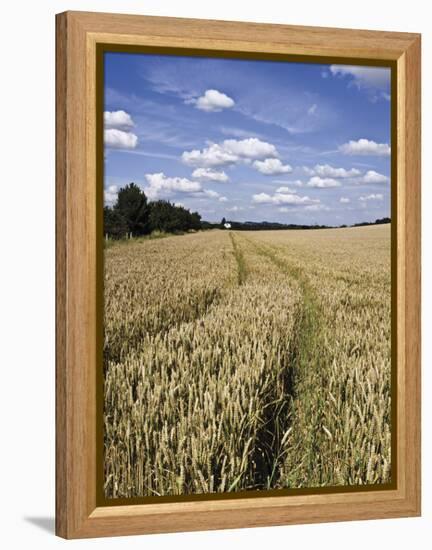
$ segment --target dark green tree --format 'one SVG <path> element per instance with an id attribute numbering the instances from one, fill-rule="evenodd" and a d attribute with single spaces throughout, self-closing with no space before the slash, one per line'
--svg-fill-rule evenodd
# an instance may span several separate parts
<path id="1" fill-rule="evenodd" d="M 107 234 L 111 237 L 117 239 L 125 237 L 129 230 L 128 224 L 126 220 L 119 210 L 107 207 L 104 207 L 104 234 Z"/>
<path id="2" fill-rule="evenodd" d="M 175 206 L 164 200 L 159 200 L 154 202 L 150 203 L 150 212 L 149 216 L 150 226 L 152 230 L 157 230 L 163 232 L 181 231 L 180 217 L 176 215 Z"/>
<path id="3" fill-rule="evenodd" d="M 148 203 L 145 193 L 133 182 L 118 191 L 117 200 L 114 207 L 104 207 L 104 232 L 114 238 L 121 238 L 129 234 L 136 236 L 143 235 L 155 230 L 163 232 L 182 232 L 201 229 L 201 215 L 197 212 L 191 212 L 182 206 L 177 206 L 165 200 L 160 200 Z"/>
<path id="4" fill-rule="evenodd" d="M 224 226 L 226 222 L 226 220 L 224 216 L 221 221 L 221 228 L 224 228 Z"/>
<path id="5" fill-rule="evenodd" d="M 146 195 L 135 183 L 131 183 L 119 190 L 117 201 L 114 208 L 126 221 L 128 225 L 128 231 L 134 235 L 142 235 L 148 233 L 150 230 L 149 219 L 149 208 Z"/>
<path id="6" fill-rule="evenodd" d="M 197 212 L 192 212 L 190 215 L 191 221 L 191 225 L 190 229 L 196 230 L 200 230 L 202 228 L 201 223 L 201 215 Z"/>
<path id="7" fill-rule="evenodd" d="M 177 206 L 165 200 L 158 200 L 149 204 L 150 209 L 149 220 L 150 226 L 152 230 L 157 230 L 163 232 L 185 232 L 191 230 L 196 230 L 201 229 L 201 216 L 196 212 L 192 213 L 182 206 Z"/>

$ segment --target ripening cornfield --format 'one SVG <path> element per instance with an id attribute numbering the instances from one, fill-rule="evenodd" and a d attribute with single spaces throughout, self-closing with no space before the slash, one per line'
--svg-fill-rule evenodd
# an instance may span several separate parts
<path id="1" fill-rule="evenodd" d="M 346 229 L 239 232 L 216 230 L 160 239 L 114 243 L 105 249 L 104 431 L 105 497 L 110 498 L 384 483 L 391 479 L 391 301 L 390 224 Z"/>

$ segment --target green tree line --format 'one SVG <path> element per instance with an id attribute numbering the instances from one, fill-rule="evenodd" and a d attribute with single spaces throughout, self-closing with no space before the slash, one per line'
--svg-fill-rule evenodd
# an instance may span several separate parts
<path id="1" fill-rule="evenodd" d="M 149 201 L 143 191 L 133 182 L 119 190 L 116 203 L 112 207 L 104 206 L 104 233 L 110 237 L 118 239 L 128 235 L 141 236 L 149 234 L 155 231 L 175 233 L 201 229 L 201 215 L 197 212 L 192 212 L 181 206 L 177 206 L 165 200 Z"/>

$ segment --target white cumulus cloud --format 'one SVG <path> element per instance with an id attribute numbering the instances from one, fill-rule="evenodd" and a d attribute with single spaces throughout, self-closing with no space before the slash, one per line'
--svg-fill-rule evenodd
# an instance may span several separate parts
<path id="1" fill-rule="evenodd" d="M 358 200 L 363 202 L 370 201 L 379 201 L 383 200 L 383 194 L 368 194 L 370 195 L 362 196 Z"/>
<path id="2" fill-rule="evenodd" d="M 356 141 L 352 140 L 338 147 L 343 154 L 352 155 L 360 155 L 383 156 L 390 156 L 391 152 L 390 146 L 386 143 L 376 143 L 375 141 L 362 138 Z"/>
<path id="3" fill-rule="evenodd" d="M 213 170 L 209 168 L 198 168 L 193 171 L 192 176 L 194 178 L 207 181 L 226 182 L 230 179 L 224 171 L 219 171 Z"/>
<path id="4" fill-rule="evenodd" d="M 359 170 L 354 168 L 347 170 L 344 168 L 337 168 L 327 164 L 321 165 L 317 164 L 312 168 L 304 167 L 304 171 L 311 176 L 315 176 L 335 178 L 346 178 L 358 176 L 362 173 Z"/>
<path id="5" fill-rule="evenodd" d="M 239 160 L 238 156 L 226 150 L 219 144 L 212 144 L 200 151 L 196 149 L 191 151 L 186 151 L 182 153 L 182 161 L 187 164 L 192 166 L 211 167 L 221 166 L 235 163 Z"/>
<path id="6" fill-rule="evenodd" d="M 339 202 L 343 204 L 347 204 L 351 202 L 349 198 L 345 197 L 341 197 L 339 201 Z"/>
<path id="7" fill-rule="evenodd" d="M 207 147 L 201 150 L 184 151 L 182 154 L 182 161 L 188 165 L 207 168 L 233 164 L 246 160 L 252 160 L 278 156 L 277 150 L 275 146 L 269 143 L 262 141 L 257 138 L 250 138 L 242 140 L 229 139 L 219 143 L 212 143 Z"/>
<path id="8" fill-rule="evenodd" d="M 134 126 L 134 122 L 129 114 L 123 110 L 116 111 L 104 111 L 104 124 L 105 128 L 114 128 L 121 129 L 130 128 Z"/>
<path id="9" fill-rule="evenodd" d="M 278 153 L 276 148 L 274 145 L 256 138 L 247 138 L 249 139 L 238 140 L 232 139 L 224 140 L 223 146 L 226 150 L 243 158 L 256 159 L 260 159 L 268 157 L 277 157 Z"/>
<path id="10" fill-rule="evenodd" d="M 330 71 L 332 75 L 349 76 L 353 77 L 360 87 L 362 85 L 374 86 L 380 88 L 386 88 L 390 82 L 390 71 L 388 68 L 372 67 L 361 66 L 357 65 L 353 66 L 347 65 L 330 65 Z"/>
<path id="11" fill-rule="evenodd" d="M 342 186 L 341 185 L 340 181 L 337 180 L 332 178 L 322 178 L 318 176 L 312 176 L 306 185 L 310 187 L 319 188 L 329 188 Z"/>
<path id="12" fill-rule="evenodd" d="M 106 189 L 104 191 L 104 201 L 105 205 L 110 206 L 114 205 L 116 203 L 118 194 L 118 187 L 115 185 L 111 185 Z"/>
<path id="13" fill-rule="evenodd" d="M 228 201 L 227 197 L 223 196 L 219 193 L 210 189 L 203 189 L 201 183 L 198 181 L 189 180 L 188 178 L 176 177 L 169 177 L 162 173 L 145 174 L 148 185 L 144 189 L 145 193 L 150 200 L 165 199 L 169 198 L 178 193 L 189 194 L 196 197 L 213 199 L 224 202 Z"/>
<path id="14" fill-rule="evenodd" d="M 167 197 L 177 192 L 186 193 L 194 193 L 201 192 L 202 188 L 200 183 L 196 181 L 192 181 L 186 178 L 176 177 L 167 177 L 164 173 L 147 174 L 145 175 L 148 185 L 144 190 L 145 193 L 149 199 L 154 200 L 163 197 Z"/>
<path id="15" fill-rule="evenodd" d="M 349 85 L 354 85 L 360 90 L 364 90 L 368 93 L 370 100 L 375 101 L 381 98 L 390 101 L 390 96 L 389 92 L 390 84 L 390 70 L 389 68 L 342 65 L 330 65 L 330 73 L 334 76 L 348 79 Z"/>
<path id="16" fill-rule="evenodd" d="M 127 132 L 114 128 L 104 129 L 104 140 L 105 146 L 109 148 L 126 149 L 133 149 L 137 146 L 138 140 L 137 136 L 131 132 Z"/>
<path id="17" fill-rule="evenodd" d="M 387 183 L 389 182 L 389 178 L 388 177 L 373 170 L 370 170 L 366 172 L 366 174 L 360 180 L 364 183 L 369 183 L 373 184 L 375 183 L 379 184 L 383 183 Z"/>
<path id="18" fill-rule="evenodd" d="M 289 164 L 284 165 L 278 158 L 268 158 L 262 161 L 258 160 L 253 162 L 253 167 L 263 174 L 268 175 L 277 175 L 292 172 L 292 168 Z"/>
<path id="19" fill-rule="evenodd" d="M 235 105 L 234 100 L 225 94 L 217 90 L 213 89 L 208 89 L 202 96 L 196 99 L 188 100 L 187 99 L 187 103 L 193 103 L 196 108 L 208 112 L 218 112 L 224 109 L 231 108 Z"/>
<path id="20" fill-rule="evenodd" d="M 202 189 L 202 194 L 209 198 L 218 200 L 221 202 L 225 202 L 228 200 L 227 197 L 223 196 L 221 196 L 221 194 L 213 190 L 208 189 L 204 189 L 203 191 Z"/>
<path id="21" fill-rule="evenodd" d="M 289 187 L 285 186 L 282 186 L 276 189 L 276 193 L 295 193 L 296 191 L 291 190 Z"/>
<path id="22" fill-rule="evenodd" d="M 254 203 L 264 204 L 287 205 L 308 205 L 316 203 L 320 203 L 320 199 L 312 199 L 307 196 L 300 196 L 295 194 L 289 193 L 279 193 L 277 192 L 272 195 L 262 192 L 264 193 L 255 194 L 251 197 Z"/>

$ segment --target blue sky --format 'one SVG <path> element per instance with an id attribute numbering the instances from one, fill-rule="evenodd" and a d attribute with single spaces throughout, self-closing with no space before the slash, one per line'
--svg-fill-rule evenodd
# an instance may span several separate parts
<path id="1" fill-rule="evenodd" d="M 221 59 L 118 53 L 105 53 L 105 104 L 104 108 L 105 168 L 105 202 L 109 205 L 115 201 L 118 189 L 133 181 L 145 191 L 150 200 L 165 199 L 199 212 L 204 220 L 219 221 L 222 217 L 238 221 L 276 221 L 288 223 L 352 224 L 390 215 L 390 68 Z"/>

